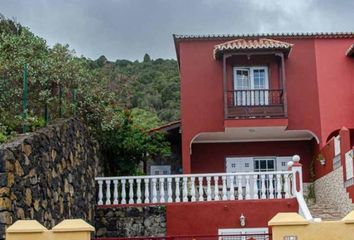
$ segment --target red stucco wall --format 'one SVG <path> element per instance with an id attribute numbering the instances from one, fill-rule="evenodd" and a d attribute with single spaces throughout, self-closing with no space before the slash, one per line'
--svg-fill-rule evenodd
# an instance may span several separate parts
<path id="1" fill-rule="evenodd" d="M 308 130 L 314 133 L 320 139 L 320 148 L 326 143 L 325 141 L 331 132 L 344 126 L 352 128 L 354 116 L 352 102 L 354 91 L 354 59 L 345 57 L 345 51 L 353 41 L 353 39 L 278 39 L 294 44 L 289 57 L 285 62 L 286 78 L 286 87 L 288 99 L 288 130 Z M 213 58 L 213 49 L 214 45 L 225 41 L 207 40 L 194 40 L 192 41 L 183 41 L 178 43 L 181 80 L 181 109 L 182 131 L 182 156 L 184 172 L 191 172 L 190 151 L 190 144 L 194 137 L 203 132 L 209 132 L 224 131 L 222 63 Z M 269 63 L 272 82 L 278 79 L 276 65 Z M 231 75 L 231 66 L 229 66 L 227 74 Z M 257 61 L 251 58 L 251 61 Z"/>
<path id="2" fill-rule="evenodd" d="M 310 176 L 310 164 L 312 160 L 314 148 L 314 141 L 283 141 L 281 142 L 276 142 L 232 143 L 201 143 L 192 145 L 191 167 L 192 173 L 225 172 L 225 158 L 228 156 L 291 156 L 297 153 L 301 158 L 300 163 L 303 163 L 303 176 L 304 182 L 309 182 Z"/>
<path id="3" fill-rule="evenodd" d="M 167 236 L 182 235 L 214 235 L 218 234 L 218 229 L 223 228 L 241 228 L 239 218 L 243 214 L 246 218 L 246 228 L 259 227 L 268 227 L 268 221 L 279 212 L 298 212 L 298 205 L 296 199 L 288 199 L 286 200 L 265 200 L 261 202 L 253 200 L 217 202 L 191 203 L 172 204 L 166 206 L 167 230 Z"/>

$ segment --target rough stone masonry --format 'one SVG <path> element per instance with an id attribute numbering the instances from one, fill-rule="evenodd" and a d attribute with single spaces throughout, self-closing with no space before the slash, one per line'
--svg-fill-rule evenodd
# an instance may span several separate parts
<path id="1" fill-rule="evenodd" d="M 4 237 L 5 227 L 10 225 L 18 219 L 35 219 L 48 228 L 52 227 L 63 219 L 72 218 L 81 218 L 93 224 L 96 197 L 95 192 L 95 178 L 99 173 L 99 160 L 100 156 L 98 146 L 83 123 L 75 119 L 69 119 L 50 126 L 37 132 L 23 136 L 9 143 L 0 146 L 0 239 Z"/>

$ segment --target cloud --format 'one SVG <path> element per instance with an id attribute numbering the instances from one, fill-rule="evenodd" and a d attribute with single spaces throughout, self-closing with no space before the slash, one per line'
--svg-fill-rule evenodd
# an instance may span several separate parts
<path id="1" fill-rule="evenodd" d="M 189 34 L 240 33 L 271 32 L 328 31 L 353 31 L 354 16 L 351 11 L 354 7 L 354 1 L 350 0 L 334 1 L 328 0 L 190 0 L 61 0 L 0 0 L 0 12 L 8 17 L 14 17 L 23 24 L 31 28 L 34 33 L 47 39 L 49 44 L 59 43 L 68 43 L 79 53 L 94 59 L 103 54 L 111 60 L 126 58 L 133 60 L 142 58 L 147 51 L 153 58 L 175 58 L 172 33 Z"/>

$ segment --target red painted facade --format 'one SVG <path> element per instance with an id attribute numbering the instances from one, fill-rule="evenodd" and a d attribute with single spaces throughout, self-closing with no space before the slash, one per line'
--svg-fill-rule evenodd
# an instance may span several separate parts
<path id="1" fill-rule="evenodd" d="M 218 229 L 229 228 L 241 228 L 239 219 L 242 213 L 246 218 L 246 228 L 268 227 L 268 221 L 279 212 L 296 212 L 298 209 L 298 205 L 296 199 L 289 199 L 287 200 L 266 200 L 259 204 L 259 201 L 253 200 L 237 201 L 207 202 L 195 204 L 193 203 L 171 204 L 166 207 L 167 221 L 167 235 L 171 236 L 180 235 L 218 235 Z"/>
<path id="2" fill-rule="evenodd" d="M 224 119 L 224 97 L 222 61 L 213 58 L 213 46 L 233 39 L 214 38 L 176 39 L 176 46 L 180 69 L 181 81 L 181 111 L 182 133 L 182 155 L 183 169 L 185 173 L 203 171 L 215 172 L 223 170 L 222 164 L 226 156 L 233 155 L 256 155 L 263 150 L 258 150 L 259 144 L 254 144 L 252 148 L 248 143 L 226 143 L 222 145 L 214 144 L 196 144 L 192 141 L 201 133 L 224 132 L 226 128 L 279 126 L 286 126 L 286 130 L 305 130 L 312 133 L 318 139 L 318 144 L 311 141 L 310 147 L 306 146 L 306 154 L 302 154 L 305 170 L 310 165 L 310 161 L 316 157 L 318 152 L 327 144 L 326 140 L 333 132 L 343 127 L 354 129 L 354 113 L 353 106 L 354 84 L 354 58 L 346 57 L 345 52 L 354 40 L 354 35 L 348 35 L 339 37 L 334 35 L 325 37 L 303 37 L 279 36 L 271 39 L 278 40 L 293 44 L 289 57 L 285 59 L 285 73 L 286 79 L 284 88 L 287 94 L 287 117 L 274 119 Z M 257 56 L 248 58 L 244 56 L 235 56 L 227 60 L 227 87 L 232 89 L 232 66 L 268 66 L 270 88 L 277 88 L 281 85 L 279 69 L 279 61 L 273 56 Z M 280 150 L 278 142 L 267 143 L 267 155 L 275 156 L 279 154 L 291 155 L 303 141 L 285 142 L 286 148 Z M 320 166 L 315 161 L 316 178 L 333 170 L 329 165 Z M 242 151 L 245 147 L 248 151 Z"/>

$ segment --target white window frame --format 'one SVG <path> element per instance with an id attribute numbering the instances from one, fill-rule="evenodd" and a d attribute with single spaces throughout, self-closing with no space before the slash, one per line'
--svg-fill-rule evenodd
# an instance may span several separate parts
<path id="1" fill-rule="evenodd" d="M 255 88 L 254 79 L 254 70 L 264 70 L 265 74 L 265 87 L 262 89 L 268 90 L 269 88 L 269 74 L 268 67 L 266 66 L 234 66 L 233 69 L 233 82 L 234 90 L 256 90 Z M 249 72 L 250 81 L 250 85 L 249 89 L 238 89 L 237 86 L 237 71 L 240 70 L 248 70 Z M 252 92 L 250 96 L 242 96 L 243 98 L 243 104 L 241 105 L 252 105 L 250 106 L 259 105 L 269 105 L 268 94 L 266 91 L 265 96 L 265 102 L 262 104 L 258 104 L 254 102 L 254 96 Z M 235 103 L 237 103 L 237 98 L 236 93 L 234 97 L 235 99 Z M 246 98 L 251 97 L 250 98 L 250 103 Z"/>
<path id="2" fill-rule="evenodd" d="M 231 237 L 233 236 L 226 236 L 228 235 L 232 235 L 251 234 L 268 234 L 269 232 L 269 231 L 268 227 L 263 227 L 258 228 L 242 228 L 224 229 L 218 229 L 219 240 L 225 240 L 223 239 L 230 240 L 234 239 L 236 240 L 240 240 L 238 239 L 245 240 L 249 238 L 249 237 L 246 238 L 245 236 L 241 237 L 235 237 L 237 236 Z M 227 235 L 224 237 L 222 237 L 222 235 Z"/>

